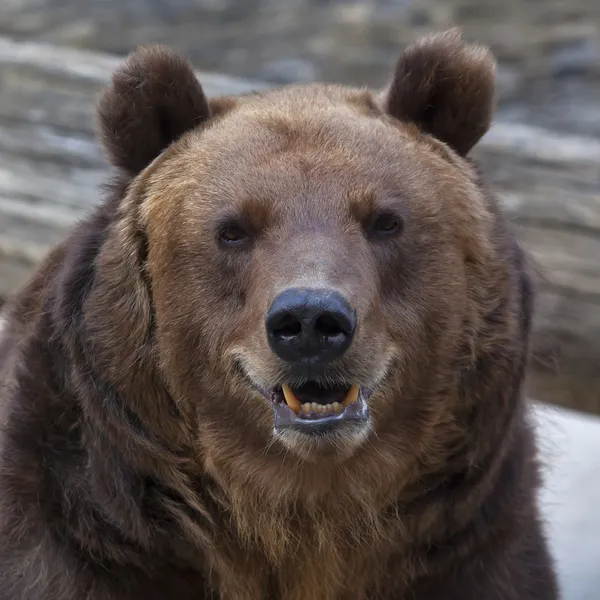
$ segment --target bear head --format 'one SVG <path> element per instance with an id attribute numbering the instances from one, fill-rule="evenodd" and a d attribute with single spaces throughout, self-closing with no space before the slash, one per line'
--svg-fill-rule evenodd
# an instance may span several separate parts
<path id="1" fill-rule="evenodd" d="M 159 436 L 185 438 L 208 465 L 220 464 L 220 472 L 267 478 L 287 460 L 287 472 L 309 470 L 317 481 L 325 469 L 340 469 L 349 462 L 381 479 L 392 464 L 411 470 L 444 460 L 463 440 L 482 403 L 507 404 L 521 381 L 526 345 L 515 316 L 521 313 L 514 270 L 507 258 L 511 243 L 495 205 L 467 154 L 488 129 L 493 111 L 495 62 L 487 49 L 465 43 L 455 30 L 423 38 L 402 52 L 388 86 L 379 91 L 320 84 L 296 85 L 233 97 L 207 99 L 189 64 L 163 47 L 142 48 L 130 56 L 98 103 L 101 137 L 122 182 L 103 244 L 95 260 L 95 282 L 84 301 L 84 316 L 95 362 L 136 415 Z"/>

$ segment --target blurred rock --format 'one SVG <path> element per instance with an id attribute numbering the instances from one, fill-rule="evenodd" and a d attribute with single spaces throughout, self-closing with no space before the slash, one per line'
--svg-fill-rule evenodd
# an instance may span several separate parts
<path id="1" fill-rule="evenodd" d="M 323 80 L 379 86 L 386 81 L 400 49 L 419 35 L 458 24 L 468 39 L 490 44 L 498 58 L 498 97 L 504 114 L 525 116 L 531 124 L 600 136 L 600 1 L 594 0 L 415 0 L 1 0 L 0 5 L 0 34 L 123 54 L 140 44 L 163 42 L 188 55 L 199 68 L 280 83 L 295 81 Z"/>
<path id="2" fill-rule="evenodd" d="M 600 45 L 595 40 L 587 39 L 574 41 L 557 50 L 550 60 L 550 66 L 553 77 L 559 77 L 567 75 L 579 75 L 584 76 L 588 73 L 600 69 Z"/>
<path id="3" fill-rule="evenodd" d="M 263 79 L 276 83 L 285 84 L 296 82 L 308 82 L 314 80 L 317 72 L 315 66 L 308 60 L 296 58 L 283 58 L 268 61 L 262 66 Z"/>

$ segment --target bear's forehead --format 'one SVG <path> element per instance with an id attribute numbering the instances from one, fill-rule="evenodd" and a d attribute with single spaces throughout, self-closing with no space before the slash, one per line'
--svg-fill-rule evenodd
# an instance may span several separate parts
<path id="1" fill-rule="evenodd" d="M 340 130 L 335 123 L 296 120 L 290 121 L 285 115 L 271 114 L 264 118 L 246 120 L 246 115 L 235 116 L 211 130 L 198 134 L 187 148 L 176 174 L 170 168 L 168 173 L 194 183 L 204 196 L 214 196 L 221 199 L 270 198 L 296 198 L 302 196 L 338 198 L 346 198 L 367 189 L 375 196 L 404 191 L 413 195 L 420 195 L 427 181 L 436 179 L 435 173 L 424 170 L 416 143 L 408 138 L 397 143 L 401 147 L 385 149 L 385 142 L 379 143 L 367 125 L 364 134 L 349 125 Z"/>
<path id="2" fill-rule="evenodd" d="M 422 137 L 413 125 L 393 121 L 366 101 L 366 92 L 331 91 L 324 87 L 324 92 L 301 88 L 297 93 L 286 88 L 281 94 L 261 95 L 241 100 L 235 108 L 207 125 L 189 133 L 182 147 L 182 164 L 200 176 L 217 176 L 234 172 L 243 177 L 257 178 L 259 172 L 286 172 L 290 177 L 300 170 L 305 174 L 310 172 L 324 180 L 329 176 L 342 180 L 357 177 L 383 179 L 398 177 L 408 181 L 417 175 L 422 181 L 424 165 L 429 164 L 435 169 L 440 167 L 447 170 L 449 165 L 440 161 L 422 141 Z"/>
<path id="3" fill-rule="evenodd" d="M 403 143 L 410 143 L 414 141 L 416 129 L 398 122 L 391 126 L 394 121 L 377 109 L 369 93 L 326 86 L 287 87 L 268 94 L 242 98 L 234 108 L 206 130 L 209 139 L 219 146 L 229 141 L 239 149 L 248 149 L 252 146 L 259 150 L 281 151 L 282 147 L 289 150 L 295 147 L 299 149 L 330 150 L 336 148 L 358 154 L 369 146 L 382 149 L 387 144 L 389 152 Z"/>
<path id="4" fill-rule="evenodd" d="M 414 126 L 391 120 L 375 108 L 371 96 L 359 90 L 348 91 L 344 88 L 315 86 L 281 91 L 241 99 L 238 105 L 215 121 L 189 133 L 168 152 L 169 157 L 152 177 L 150 196 L 157 198 L 187 197 L 194 211 L 200 205 L 227 207 L 244 207 L 259 200 L 264 208 L 292 207 L 296 210 L 318 204 L 321 209 L 347 207 L 358 199 L 362 205 L 403 197 L 424 206 L 435 201 L 443 189 L 460 190 L 462 178 L 455 167 L 429 147 Z"/>

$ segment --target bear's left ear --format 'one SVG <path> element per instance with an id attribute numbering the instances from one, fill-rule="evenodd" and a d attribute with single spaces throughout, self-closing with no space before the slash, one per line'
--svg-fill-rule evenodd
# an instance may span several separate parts
<path id="1" fill-rule="evenodd" d="M 416 124 L 420 130 L 431 135 L 447 144 L 462 156 L 466 155 L 486 132 L 490 125 L 494 109 L 495 61 L 489 49 L 479 46 L 466 44 L 457 28 L 442 33 L 423 38 L 407 48 L 400 56 L 391 83 L 383 94 L 382 103 L 384 111 L 400 120 Z"/>
<path id="2" fill-rule="evenodd" d="M 103 143 L 113 164 L 135 176 L 155 159 L 163 150 L 184 133 L 208 119 L 210 115 L 209 104 L 189 62 L 161 46 L 152 46 L 140 49 L 130 55 L 124 65 L 114 73 L 111 85 L 100 98 L 97 112 L 100 131 Z"/>

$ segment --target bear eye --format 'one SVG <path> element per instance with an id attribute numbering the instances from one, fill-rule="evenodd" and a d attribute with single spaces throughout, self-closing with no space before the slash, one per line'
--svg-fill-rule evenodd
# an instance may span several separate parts
<path id="1" fill-rule="evenodd" d="M 403 226 L 402 218 L 397 215 L 389 213 L 385 213 L 377 216 L 372 222 L 371 231 L 372 235 L 382 238 L 390 237 L 400 232 Z"/>
<path id="2" fill-rule="evenodd" d="M 251 237 L 247 230 L 237 223 L 226 223 L 219 229 L 219 241 L 224 245 L 231 247 L 244 247 L 251 241 Z"/>

